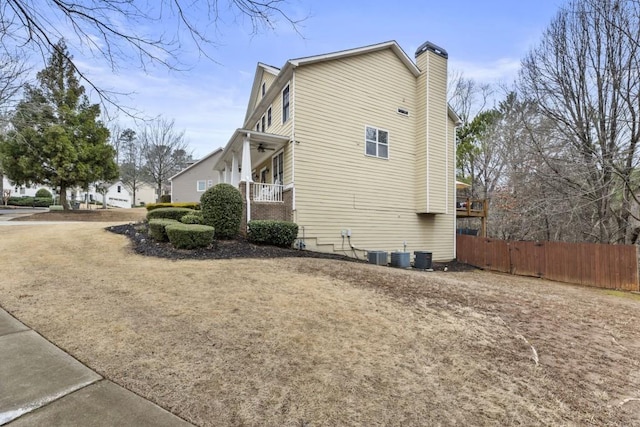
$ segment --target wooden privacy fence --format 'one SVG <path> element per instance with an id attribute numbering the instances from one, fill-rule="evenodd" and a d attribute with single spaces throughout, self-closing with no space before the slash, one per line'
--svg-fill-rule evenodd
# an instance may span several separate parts
<path id="1" fill-rule="evenodd" d="M 538 277 L 558 281 L 609 289 L 619 289 L 631 291 L 639 291 L 637 246 L 628 245 L 614 245 L 583 243 L 509 241 L 462 235 L 457 235 L 457 260 L 480 268 L 518 275 Z"/>

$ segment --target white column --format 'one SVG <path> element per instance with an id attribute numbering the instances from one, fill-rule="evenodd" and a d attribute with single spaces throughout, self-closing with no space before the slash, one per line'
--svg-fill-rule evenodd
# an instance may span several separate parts
<path id="1" fill-rule="evenodd" d="M 242 161 L 241 174 L 240 181 L 253 182 L 252 178 L 251 169 L 251 161 L 250 142 L 248 134 L 243 140 Z"/>
<path id="2" fill-rule="evenodd" d="M 216 179 L 216 184 L 219 183 L 224 182 L 220 179 L 222 179 L 221 175 L 221 171 L 219 170 L 214 171 L 216 172 L 216 176 L 217 180 Z"/>
<path id="3" fill-rule="evenodd" d="M 238 164 L 238 159 L 235 151 L 233 152 L 232 153 L 231 174 L 231 183 L 234 187 L 238 187 L 239 180 L 238 179 L 239 175 L 238 170 L 239 165 Z"/>
<path id="4" fill-rule="evenodd" d="M 225 161 L 224 178 L 224 183 L 228 183 L 227 184 L 231 183 L 231 177 L 229 174 L 230 167 L 229 166 L 228 162 Z"/>

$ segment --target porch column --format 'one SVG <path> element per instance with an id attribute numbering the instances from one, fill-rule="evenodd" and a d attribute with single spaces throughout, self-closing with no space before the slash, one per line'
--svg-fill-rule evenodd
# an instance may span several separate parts
<path id="1" fill-rule="evenodd" d="M 251 166 L 251 162 L 250 141 L 248 136 L 244 137 L 243 144 L 241 174 L 240 181 L 252 182 Z"/>
<path id="2" fill-rule="evenodd" d="M 228 162 L 225 161 L 224 178 L 224 183 L 229 183 L 231 182 L 231 178 L 229 175 L 229 170 L 230 170 Z"/>
<path id="3" fill-rule="evenodd" d="M 231 175 L 231 184 L 235 187 L 237 188 L 239 183 L 238 176 L 239 176 L 238 171 L 238 160 L 235 150 L 232 154 Z"/>
<path id="4" fill-rule="evenodd" d="M 216 184 L 219 183 L 224 182 L 221 179 L 221 171 L 219 170 L 214 171 L 216 172 L 216 176 L 217 180 L 216 179 Z"/>

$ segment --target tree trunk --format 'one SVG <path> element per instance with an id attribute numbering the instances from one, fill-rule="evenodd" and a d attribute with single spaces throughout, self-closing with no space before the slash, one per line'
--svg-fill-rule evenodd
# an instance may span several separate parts
<path id="1" fill-rule="evenodd" d="M 67 187 L 63 184 L 61 184 L 60 187 L 59 197 L 59 201 L 65 211 L 69 210 L 69 204 L 66 195 Z"/>

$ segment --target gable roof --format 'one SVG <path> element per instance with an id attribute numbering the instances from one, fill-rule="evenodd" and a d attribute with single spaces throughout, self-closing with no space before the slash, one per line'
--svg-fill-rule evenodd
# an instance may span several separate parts
<path id="1" fill-rule="evenodd" d="M 215 155 L 222 152 L 224 150 L 221 148 L 219 148 L 208 154 L 201 159 L 193 163 L 187 167 L 176 174 L 169 178 L 170 181 L 193 168 L 209 159 Z"/>
<path id="2" fill-rule="evenodd" d="M 249 99 L 249 103 L 245 117 L 245 121 L 248 118 L 252 111 L 251 100 L 255 99 L 260 89 L 261 83 L 263 79 L 262 76 L 265 72 L 277 77 L 281 70 L 278 68 L 264 63 L 258 62 L 254 76 L 253 86 L 251 92 Z"/>
<path id="3" fill-rule="evenodd" d="M 338 59 L 346 58 L 363 54 L 370 53 L 387 49 L 391 49 L 406 67 L 416 76 L 420 75 L 420 71 L 413 61 L 406 54 L 396 41 L 392 40 L 386 42 L 350 49 L 324 54 L 288 60 L 288 63 L 295 67 L 321 62 Z"/>
<path id="4" fill-rule="evenodd" d="M 337 59 L 341 59 L 374 52 L 390 49 L 416 78 L 419 76 L 421 71 L 414 62 L 404 51 L 395 40 L 384 42 L 361 47 L 324 54 L 298 58 L 288 60 L 281 69 L 262 63 L 258 63 L 251 93 L 243 127 L 250 128 L 249 124 L 253 119 L 252 117 L 259 108 L 257 107 L 263 102 L 270 103 L 290 78 L 293 70 L 298 67 Z M 268 72 L 276 76 L 276 80 L 272 84 L 263 98 L 254 106 L 251 101 L 256 97 L 262 81 L 262 73 Z M 448 115 L 456 125 L 462 124 L 459 117 L 448 105 Z M 423 48 L 427 43 L 420 47 Z"/>

